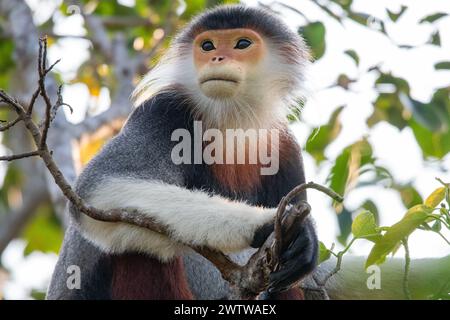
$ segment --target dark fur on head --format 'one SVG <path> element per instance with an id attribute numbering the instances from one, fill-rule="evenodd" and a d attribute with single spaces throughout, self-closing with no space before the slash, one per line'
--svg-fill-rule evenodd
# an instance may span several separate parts
<path id="1" fill-rule="evenodd" d="M 275 41 L 284 42 L 295 42 L 299 41 L 299 36 L 289 29 L 281 19 L 266 9 L 250 7 L 239 5 L 230 5 L 226 6 L 219 6 L 206 11 L 195 18 L 185 27 L 183 32 L 175 40 L 180 43 L 191 43 L 196 36 L 202 32 L 208 30 L 232 29 L 241 28 L 250 28 Z"/>

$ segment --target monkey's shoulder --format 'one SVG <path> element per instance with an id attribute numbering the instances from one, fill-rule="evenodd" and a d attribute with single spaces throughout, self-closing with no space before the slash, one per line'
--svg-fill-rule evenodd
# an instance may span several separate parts
<path id="1" fill-rule="evenodd" d="M 106 143 L 83 170 L 77 181 L 76 188 L 82 197 L 87 196 L 101 182 L 114 177 L 121 177 L 157 180 L 169 183 L 181 183 L 183 176 L 183 168 L 176 166 L 171 159 L 171 152 L 174 142 L 171 141 L 171 133 L 178 128 L 185 128 L 188 115 L 181 104 L 183 102 L 178 95 L 169 93 L 161 93 L 147 101 L 133 110 L 119 134 Z"/>
<path id="2" fill-rule="evenodd" d="M 178 128 L 186 128 L 192 118 L 191 111 L 192 109 L 188 99 L 182 94 L 174 90 L 170 90 L 156 95 L 147 100 L 133 110 L 126 122 L 122 131 L 126 134 L 131 132 L 135 133 L 139 132 L 144 135 L 159 133 L 167 134 Z"/>

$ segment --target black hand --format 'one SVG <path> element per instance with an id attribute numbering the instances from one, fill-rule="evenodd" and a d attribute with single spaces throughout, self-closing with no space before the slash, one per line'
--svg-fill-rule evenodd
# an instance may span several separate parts
<path id="1" fill-rule="evenodd" d="M 271 222 L 272 223 L 268 223 L 257 229 L 255 233 L 252 241 L 250 245 L 254 248 L 258 248 L 261 247 L 269 235 L 273 232 L 274 228 L 274 224 Z"/>
<path id="2" fill-rule="evenodd" d="M 310 219 L 306 219 L 300 227 L 296 236 L 287 247 L 283 249 L 280 259 L 280 269 L 277 271 L 270 274 L 270 279 L 268 291 L 269 293 L 273 293 L 283 291 L 290 288 L 289 287 L 294 283 L 301 279 L 308 274 L 313 271 L 317 264 L 318 254 L 318 241 L 313 224 Z"/>
<path id="3" fill-rule="evenodd" d="M 274 230 L 274 222 L 269 222 L 260 227 L 256 230 L 250 246 L 254 248 L 258 248 L 262 246 L 268 237 Z M 283 222 L 287 215 L 290 215 L 290 211 L 294 209 L 293 206 L 289 205 L 288 206 L 283 214 L 283 216 L 282 220 Z M 282 227 L 282 232 L 285 233 L 286 231 L 283 225 Z M 306 204 L 308 207 L 309 208 L 309 204 Z"/>

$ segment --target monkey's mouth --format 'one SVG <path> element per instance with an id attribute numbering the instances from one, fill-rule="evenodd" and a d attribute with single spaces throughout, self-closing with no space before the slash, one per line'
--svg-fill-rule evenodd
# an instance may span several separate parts
<path id="1" fill-rule="evenodd" d="M 235 79 L 228 78 L 212 77 L 213 78 L 208 78 L 200 80 L 200 84 L 204 84 L 208 82 L 215 81 L 219 81 L 231 83 L 237 84 L 239 81 Z"/>
<path id="2" fill-rule="evenodd" d="M 235 76 L 227 74 L 217 74 L 213 74 L 205 75 L 199 78 L 199 85 L 201 90 L 207 97 L 215 99 L 228 98 L 234 96 L 238 92 L 238 88 L 240 84 L 239 78 Z"/>

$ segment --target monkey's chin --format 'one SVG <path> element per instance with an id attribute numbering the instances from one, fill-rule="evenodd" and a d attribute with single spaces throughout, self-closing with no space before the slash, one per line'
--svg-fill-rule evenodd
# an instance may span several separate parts
<path id="1" fill-rule="evenodd" d="M 238 91 L 239 83 L 236 81 L 213 79 L 215 80 L 210 80 L 203 82 L 200 86 L 203 93 L 208 97 L 214 99 L 223 99 L 230 98 L 236 95 Z"/>

